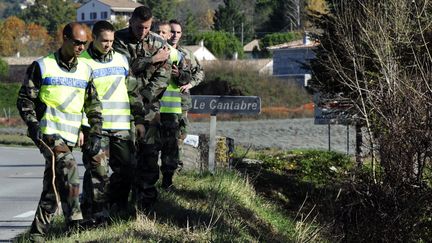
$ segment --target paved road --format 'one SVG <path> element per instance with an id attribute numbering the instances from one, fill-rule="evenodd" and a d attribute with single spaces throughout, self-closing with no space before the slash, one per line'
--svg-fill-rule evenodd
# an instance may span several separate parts
<path id="1" fill-rule="evenodd" d="M 35 148 L 15 147 L 0 147 L 0 242 L 8 241 L 19 234 L 27 230 L 31 224 L 40 195 L 42 188 L 42 178 L 44 167 L 44 161 L 42 155 Z M 79 170 L 81 177 L 84 171 L 81 161 L 81 156 L 80 152 L 74 152 L 80 166 Z"/>

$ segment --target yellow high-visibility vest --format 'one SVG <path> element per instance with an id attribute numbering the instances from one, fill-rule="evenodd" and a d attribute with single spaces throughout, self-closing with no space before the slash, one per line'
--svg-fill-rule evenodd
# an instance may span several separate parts
<path id="1" fill-rule="evenodd" d="M 130 130 L 131 113 L 130 106 L 126 83 L 126 78 L 128 74 L 129 67 L 127 59 L 124 55 L 117 53 L 113 53 L 113 59 L 109 62 L 103 63 L 93 59 L 86 50 L 81 54 L 80 58 L 92 68 L 93 72 L 93 81 L 103 108 L 102 113 L 103 121 L 102 130 Z M 84 115 L 83 124 L 85 126 L 89 126 L 86 118 Z"/>
<path id="2" fill-rule="evenodd" d="M 62 70 L 56 62 L 54 54 L 49 55 L 37 60 L 41 70 L 42 83 L 39 94 L 39 98 L 47 107 L 45 112 L 40 122 L 41 129 L 42 133 L 48 135 L 57 134 L 65 140 L 71 143 L 75 144 L 78 139 L 79 130 L 81 125 L 83 105 L 84 105 L 85 93 L 91 74 L 91 70 L 89 66 L 82 62 L 78 61 L 77 69 L 73 72 L 69 72 Z"/>
<path id="3" fill-rule="evenodd" d="M 167 88 L 164 93 L 160 101 L 160 113 L 181 114 L 182 112 L 181 104 L 180 87 L 171 79 L 170 78 Z M 172 64 L 176 64 L 177 65 L 180 63 L 181 59 L 181 53 L 176 49 L 170 46 L 170 60 Z"/>

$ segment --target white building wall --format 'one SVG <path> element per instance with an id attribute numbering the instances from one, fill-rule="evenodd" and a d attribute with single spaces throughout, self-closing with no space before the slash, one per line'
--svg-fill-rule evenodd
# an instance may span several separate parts
<path id="1" fill-rule="evenodd" d="M 217 58 L 210 52 L 206 49 L 206 48 L 202 47 L 200 48 L 194 52 L 195 57 L 199 60 L 201 61 L 204 60 L 216 60 Z"/>
<path id="2" fill-rule="evenodd" d="M 93 22 L 101 20 L 110 20 L 111 16 L 111 12 L 110 7 L 96 0 L 91 0 L 91 1 L 83 5 L 79 8 L 77 10 L 77 21 L 80 22 Z M 96 18 L 91 20 L 90 15 L 91 13 L 96 13 Z M 102 18 L 102 13 L 106 11 L 106 18 Z M 84 19 L 82 19 L 82 15 L 84 12 Z"/>

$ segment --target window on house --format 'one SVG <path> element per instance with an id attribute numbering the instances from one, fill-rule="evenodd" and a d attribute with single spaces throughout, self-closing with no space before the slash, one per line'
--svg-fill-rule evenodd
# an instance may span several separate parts
<path id="1" fill-rule="evenodd" d="M 93 20 L 97 18 L 97 13 L 95 12 L 91 12 L 90 15 L 90 19 Z"/>
<path id="2" fill-rule="evenodd" d="M 85 13 L 81 13 L 81 20 L 84 20 L 85 18 Z"/>
<path id="3" fill-rule="evenodd" d="M 104 11 L 105 12 L 101 12 L 101 19 L 107 19 L 108 17 L 108 12 Z"/>

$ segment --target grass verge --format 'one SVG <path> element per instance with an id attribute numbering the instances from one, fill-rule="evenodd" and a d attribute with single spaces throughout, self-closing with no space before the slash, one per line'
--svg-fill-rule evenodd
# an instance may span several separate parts
<path id="1" fill-rule="evenodd" d="M 11 134 L 1 134 L 0 139 L 0 144 L 9 145 L 19 145 L 30 146 L 34 145 L 33 141 L 28 137 L 27 136 Z"/>
<path id="2" fill-rule="evenodd" d="M 115 220 L 112 225 L 102 228 L 73 233 L 67 237 L 63 236 L 61 217 L 58 218 L 48 237 L 49 242 L 144 242 L 200 242 L 303 242 L 302 239 L 317 227 L 303 219 L 292 220 L 279 206 L 265 199 L 257 194 L 247 178 L 242 177 L 239 173 L 231 171 L 221 171 L 214 175 L 189 172 L 181 173 L 174 178 L 177 189 L 173 192 L 162 191 L 153 212 L 148 214 L 140 214 L 136 219 L 128 221 L 120 220 Z M 19 238 L 17 242 L 25 242 L 28 236 L 24 235 Z M 315 234 L 314 240 L 320 235 Z"/>
<path id="3" fill-rule="evenodd" d="M 0 117 L 4 116 L 5 117 L 9 117 L 18 116 L 18 112 L 16 108 L 16 103 L 18 95 L 19 87 L 20 89 L 21 84 L 15 83 L 0 83 L 0 111 L 1 113 Z"/>

